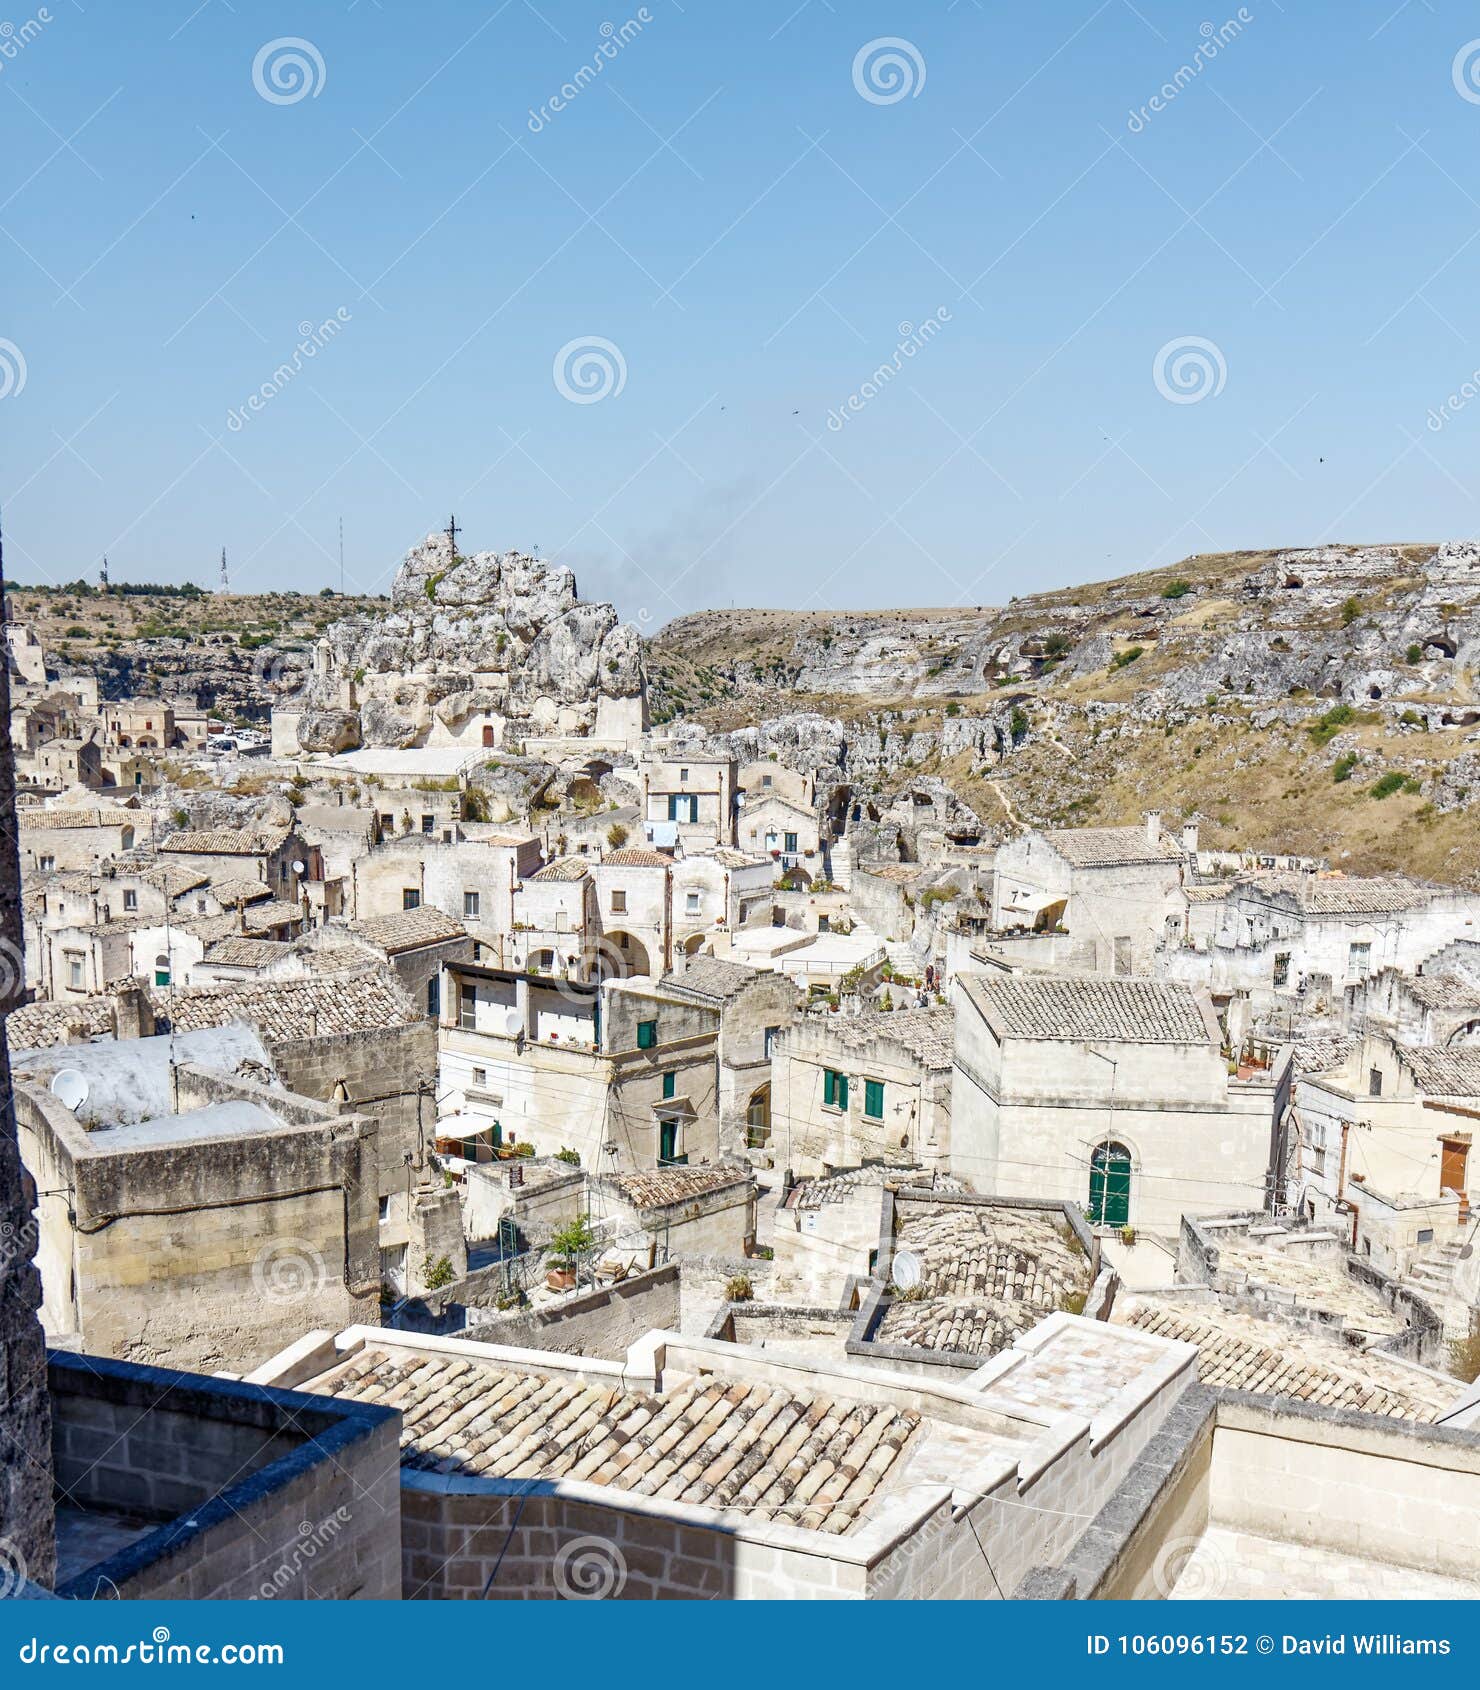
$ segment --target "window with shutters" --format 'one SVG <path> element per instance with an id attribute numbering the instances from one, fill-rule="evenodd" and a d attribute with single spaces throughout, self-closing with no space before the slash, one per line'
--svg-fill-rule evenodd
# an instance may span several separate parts
<path id="1" fill-rule="evenodd" d="M 824 1069 L 823 1100 L 824 1106 L 844 1111 L 848 1109 L 848 1076 L 832 1069 Z"/>
<path id="2" fill-rule="evenodd" d="M 884 1083 L 874 1080 L 865 1080 L 864 1115 L 871 1120 L 882 1120 L 884 1115 Z"/>
<path id="3" fill-rule="evenodd" d="M 636 1028 L 638 1049 L 650 1049 L 655 1047 L 657 1042 L 657 1023 L 656 1019 L 638 1021 Z"/>

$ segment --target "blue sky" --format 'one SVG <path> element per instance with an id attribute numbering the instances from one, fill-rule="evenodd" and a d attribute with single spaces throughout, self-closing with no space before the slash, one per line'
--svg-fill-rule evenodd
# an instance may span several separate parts
<path id="1" fill-rule="evenodd" d="M 223 543 L 239 590 L 336 585 L 340 517 L 350 585 L 382 592 L 404 548 L 455 509 L 470 548 L 538 548 L 651 630 L 682 611 L 733 604 L 852 608 L 985 603 L 1217 549 L 1473 535 L 1480 401 L 1462 401 L 1480 358 L 1472 328 L 1480 229 L 1480 13 L 1438 0 L 1183 6 L 1157 0 L 1024 6 L 776 0 L 592 5 L 184 0 L 11 0 L 0 77 L 0 487 L 11 577 L 25 582 L 93 576 L 105 550 L 115 579 L 212 581 Z"/>

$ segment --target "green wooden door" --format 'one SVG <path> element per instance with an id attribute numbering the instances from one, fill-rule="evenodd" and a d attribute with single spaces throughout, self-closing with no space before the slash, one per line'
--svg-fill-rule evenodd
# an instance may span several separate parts
<path id="1" fill-rule="evenodd" d="M 1089 1216 L 1092 1221 L 1114 1227 L 1124 1227 L 1129 1223 L 1132 1161 L 1129 1152 L 1120 1144 L 1106 1144 L 1096 1147 L 1092 1155 L 1089 1200 Z"/>

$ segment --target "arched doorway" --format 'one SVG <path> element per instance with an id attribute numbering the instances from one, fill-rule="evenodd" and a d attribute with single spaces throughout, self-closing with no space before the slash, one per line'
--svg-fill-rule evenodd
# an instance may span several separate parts
<path id="1" fill-rule="evenodd" d="M 495 729 L 492 724 L 483 724 L 481 732 L 481 739 L 483 748 L 492 748 L 496 745 Z"/>
<path id="2" fill-rule="evenodd" d="M 647 949 L 639 939 L 627 932 L 619 930 L 605 935 L 600 943 L 598 965 L 601 978 L 626 978 L 650 973 L 650 964 Z"/>
<path id="3" fill-rule="evenodd" d="M 1114 1142 L 1106 1142 L 1095 1147 L 1091 1158 L 1088 1215 L 1093 1223 L 1116 1227 L 1129 1225 L 1132 1170 L 1132 1155 L 1124 1145 Z"/>
<path id="4" fill-rule="evenodd" d="M 746 1140 L 748 1148 L 755 1149 L 763 1148 L 769 1143 L 771 1128 L 771 1087 L 768 1081 L 753 1092 L 748 1103 Z"/>

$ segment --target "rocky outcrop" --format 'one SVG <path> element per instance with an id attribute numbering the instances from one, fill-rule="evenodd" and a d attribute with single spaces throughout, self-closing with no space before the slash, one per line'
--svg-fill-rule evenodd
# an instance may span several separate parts
<path id="1" fill-rule="evenodd" d="M 299 742 L 307 750 L 337 750 L 350 745 L 405 747 L 433 743 L 479 743 L 483 726 L 495 724 L 506 738 L 547 735 L 631 734 L 643 727 L 646 690 L 642 643 L 636 629 L 620 624 L 612 605 L 580 601 L 573 571 L 514 552 L 457 555 L 447 535 L 438 532 L 408 553 L 395 578 L 389 615 L 358 615 L 330 625 L 318 645 L 311 675 L 297 701 Z M 357 722 L 357 740 L 345 718 Z"/>

